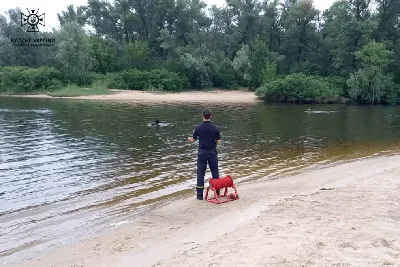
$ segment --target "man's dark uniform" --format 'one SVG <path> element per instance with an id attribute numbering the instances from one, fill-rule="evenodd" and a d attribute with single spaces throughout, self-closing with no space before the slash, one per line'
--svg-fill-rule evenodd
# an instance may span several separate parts
<path id="1" fill-rule="evenodd" d="M 197 165 L 197 198 L 203 198 L 204 186 L 204 178 L 208 162 L 213 178 L 215 179 L 219 178 L 217 144 L 217 140 L 220 140 L 220 132 L 218 128 L 210 121 L 204 121 L 196 127 L 193 133 L 193 139 L 199 139 L 199 143 Z"/>

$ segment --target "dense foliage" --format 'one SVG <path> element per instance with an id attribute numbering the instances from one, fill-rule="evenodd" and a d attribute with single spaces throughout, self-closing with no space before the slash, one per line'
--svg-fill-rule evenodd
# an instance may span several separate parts
<path id="1" fill-rule="evenodd" d="M 110 73 L 105 76 L 104 81 L 108 88 L 113 88 L 126 89 L 139 90 L 170 91 L 180 91 L 184 88 L 188 88 L 188 82 L 186 76 L 182 75 L 172 72 L 166 70 L 160 69 L 148 71 L 140 71 L 135 69 L 131 69 L 120 72 Z"/>
<path id="2" fill-rule="evenodd" d="M 10 42 L 10 38 L 31 36 L 20 27 L 20 14 L 18 9 L 10 10 L 6 16 L 0 15 L 0 41 L 1 91 L 15 91 L 28 92 L 41 89 L 49 90 L 71 83 L 82 86 L 89 85 L 97 79 L 107 82 L 107 86 L 129 89 L 151 89 L 177 91 L 187 88 L 200 88 L 215 87 L 232 88 L 242 86 L 257 89 L 257 94 L 269 101 L 296 102 L 328 102 L 343 101 L 343 97 L 365 104 L 384 103 L 399 103 L 400 65 L 400 0 L 344 0 L 335 2 L 327 11 L 319 12 L 310 0 L 227 0 L 224 8 L 208 7 L 200 0 L 115 0 L 112 4 L 102 0 L 88 0 L 87 6 L 68 6 L 67 10 L 58 15 L 61 27 L 53 32 L 37 33 L 37 37 L 56 37 L 56 47 L 16 47 Z"/>
<path id="3" fill-rule="evenodd" d="M 52 67 L 47 67 L 31 68 L 23 66 L 12 67 L 8 66 L 6 67 L 0 68 L 0 92 L 6 92 L 27 93 L 39 90 L 52 90 L 61 88 L 64 85 L 61 81 L 61 72 Z"/>
<path id="4" fill-rule="evenodd" d="M 314 76 L 297 73 L 285 76 L 266 83 L 256 91 L 256 95 L 275 102 L 304 103 L 337 103 L 341 101 L 341 89 L 334 83 L 324 77 Z"/>

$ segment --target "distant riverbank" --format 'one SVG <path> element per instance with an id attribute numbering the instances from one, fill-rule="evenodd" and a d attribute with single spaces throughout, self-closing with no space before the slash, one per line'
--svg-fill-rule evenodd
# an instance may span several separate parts
<path id="1" fill-rule="evenodd" d="M 63 98 L 74 99 L 101 100 L 113 100 L 117 101 L 157 103 L 162 102 L 207 102 L 230 103 L 255 103 L 263 101 L 257 97 L 253 92 L 246 90 L 228 90 L 214 89 L 209 91 L 190 91 L 175 93 L 157 92 L 153 92 L 133 90 L 110 90 L 110 94 L 102 94 L 67 97 L 61 97 Z M 43 94 L 36 94 L 32 95 L 10 95 L 13 97 L 42 98 L 61 98 Z"/>

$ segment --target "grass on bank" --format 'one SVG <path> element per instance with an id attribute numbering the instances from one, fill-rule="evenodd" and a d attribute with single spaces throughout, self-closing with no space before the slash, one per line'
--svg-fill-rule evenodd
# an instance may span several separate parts
<path id="1" fill-rule="evenodd" d="M 111 92 L 107 87 L 106 85 L 100 82 L 94 82 L 91 87 L 87 88 L 82 88 L 76 85 L 69 85 L 59 90 L 52 91 L 47 93 L 49 96 L 56 97 L 76 97 L 80 96 L 101 95 L 107 95 L 111 93 Z"/>
<path id="2" fill-rule="evenodd" d="M 41 95 L 46 94 L 49 92 L 45 90 L 39 90 L 32 92 L 21 92 L 10 90 L 5 90 L 7 91 L 2 91 L 0 92 L 0 96 L 6 96 L 23 95 Z"/>

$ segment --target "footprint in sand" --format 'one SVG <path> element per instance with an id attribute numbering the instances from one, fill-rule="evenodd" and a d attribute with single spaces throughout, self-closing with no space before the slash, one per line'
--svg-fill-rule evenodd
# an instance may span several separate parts
<path id="1" fill-rule="evenodd" d="M 102 243 L 100 242 L 101 243 L 97 243 L 92 249 L 96 251 L 100 251 L 101 249 Z"/>
<path id="2" fill-rule="evenodd" d="M 353 248 L 354 250 L 358 250 L 358 249 L 355 245 L 350 242 L 344 242 L 340 244 L 340 247 L 345 248 Z"/>
<path id="3" fill-rule="evenodd" d="M 387 239 L 382 238 L 381 239 L 377 239 L 371 244 L 375 247 L 383 247 L 390 248 L 392 244 L 392 242 L 385 240 Z"/>
<path id="4" fill-rule="evenodd" d="M 352 265 L 345 263 L 336 263 L 332 264 L 332 267 L 349 267 Z"/>
<path id="5" fill-rule="evenodd" d="M 382 264 L 385 266 L 390 266 L 394 265 L 394 263 L 386 261 Z"/>

